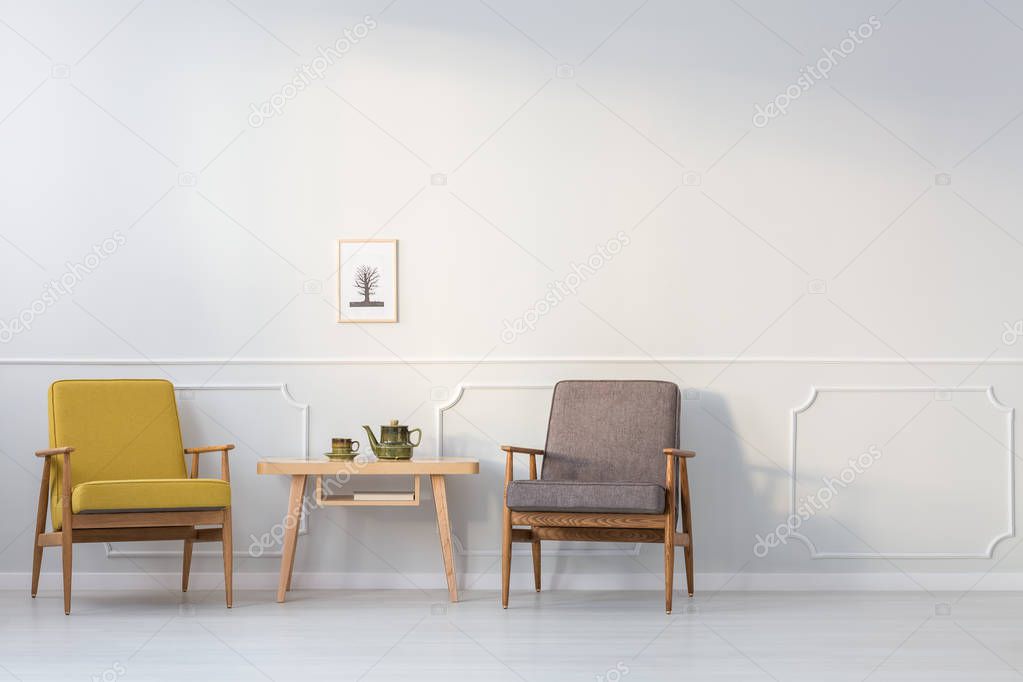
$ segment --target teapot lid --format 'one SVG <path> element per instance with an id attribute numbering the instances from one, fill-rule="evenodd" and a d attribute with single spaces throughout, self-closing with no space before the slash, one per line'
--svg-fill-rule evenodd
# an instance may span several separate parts
<path id="1" fill-rule="evenodd" d="M 391 419 L 388 426 L 395 427 L 399 426 L 399 420 L 397 419 Z"/>

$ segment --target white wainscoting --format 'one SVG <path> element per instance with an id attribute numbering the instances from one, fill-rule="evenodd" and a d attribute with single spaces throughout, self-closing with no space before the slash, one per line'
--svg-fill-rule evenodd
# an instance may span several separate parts
<path id="1" fill-rule="evenodd" d="M 998 542 L 1015 535 L 1014 409 L 997 400 L 992 386 L 838 386 L 813 388 L 808 401 L 792 410 L 791 437 L 790 520 L 799 529 L 790 534 L 807 545 L 813 559 L 908 559 L 991 558 Z M 850 424 L 853 417 L 868 413 L 861 398 L 814 430 L 823 443 L 808 442 L 807 414 L 826 394 L 862 397 L 873 394 L 869 400 L 896 424 L 896 430 L 885 444 L 875 437 L 882 427 Z M 996 411 L 1003 430 L 993 433 L 953 401 L 956 396 L 978 396 L 980 404 Z M 944 410 L 916 438 L 925 440 L 912 448 L 893 446 L 896 439 L 912 438 L 914 424 L 928 410 Z M 798 496 L 817 486 L 811 497 L 830 490 L 823 512 Z M 847 462 L 869 448 L 876 448 L 877 458 L 867 454 L 868 467 L 857 473 Z M 912 454 L 924 460 L 896 468 L 890 460 Z M 860 441 L 842 442 L 850 433 L 870 434 Z M 810 481 L 800 470 L 817 467 L 813 479 L 831 479 Z M 972 447 L 955 450 L 955 443 L 972 440 Z M 915 396 L 918 404 L 907 408 L 905 396 Z M 987 431 L 987 438 L 977 438 L 979 431 Z M 900 400 L 886 400 L 884 396 L 897 396 Z"/>

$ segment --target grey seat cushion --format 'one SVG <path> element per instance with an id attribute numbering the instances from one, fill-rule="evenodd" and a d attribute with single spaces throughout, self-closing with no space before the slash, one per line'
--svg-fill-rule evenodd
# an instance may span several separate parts
<path id="1" fill-rule="evenodd" d="M 644 483 L 591 482 L 536 480 L 516 480 L 510 482 L 507 489 L 507 503 L 509 508 L 516 511 L 543 511 L 658 514 L 664 512 L 665 500 L 665 488 L 661 485 Z"/>

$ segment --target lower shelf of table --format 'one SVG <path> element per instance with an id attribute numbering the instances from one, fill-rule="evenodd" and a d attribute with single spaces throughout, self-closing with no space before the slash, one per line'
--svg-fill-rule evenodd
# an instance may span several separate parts
<path id="1" fill-rule="evenodd" d="M 327 494 L 323 488 L 323 476 L 316 476 L 315 501 L 318 506 L 357 506 L 380 507 L 409 506 L 419 506 L 421 498 L 421 484 L 419 475 L 412 475 L 413 481 L 412 499 L 408 500 L 356 500 L 353 494 Z"/>

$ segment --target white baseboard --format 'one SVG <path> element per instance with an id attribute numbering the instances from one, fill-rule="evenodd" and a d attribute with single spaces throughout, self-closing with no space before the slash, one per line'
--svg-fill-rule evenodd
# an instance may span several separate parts
<path id="1" fill-rule="evenodd" d="M 725 591 L 947 591 L 977 590 L 982 591 L 1023 591 L 1023 573 L 996 572 L 988 573 L 891 573 L 697 573 L 696 592 Z M 296 573 L 293 582 L 295 589 L 445 589 L 445 579 L 442 573 Z M 578 574 L 547 575 L 544 579 L 544 589 L 582 590 L 663 590 L 663 577 L 652 574 Z M 75 589 L 98 590 L 125 590 L 180 589 L 180 573 L 104 572 L 82 572 L 74 574 L 73 585 Z M 275 590 L 278 583 L 277 572 L 237 572 L 234 576 L 235 589 Z M 500 574 L 491 572 L 483 574 L 461 574 L 458 579 L 461 589 L 497 590 L 500 586 Z M 193 572 L 189 583 L 195 590 L 218 589 L 224 582 L 220 572 Z M 0 573 L 0 590 L 29 590 L 30 579 L 29 572 Z M 43 573 L 39 589 L 59 590 L 61 585 L 60 573 Z M 512 589 L 532 589 L 532 576 L 528 573 L 515 573 L 512 577 Z M 685 590 L 684 576 L 676 575 L 676 589 Z"/>

